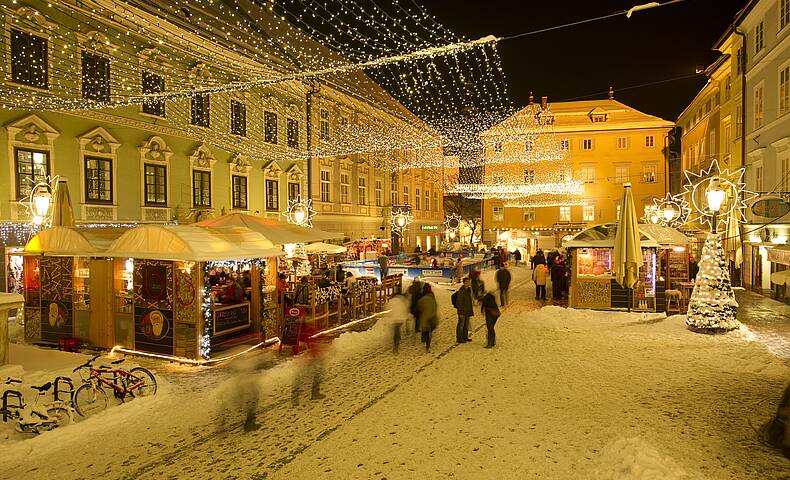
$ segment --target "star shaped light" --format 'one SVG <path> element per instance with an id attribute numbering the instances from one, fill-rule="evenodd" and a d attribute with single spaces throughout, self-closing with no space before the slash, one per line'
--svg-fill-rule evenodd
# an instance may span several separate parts
<path id="1" fill-rule="evenodd" d="M 396 233 L 400 234 L 407 229 L 407 228 L 413 221 L 413 216 L 411 212 L 407 209 L 399 208 L 401 209 L 393 209 L 391 213 L 391 230 Z"/>
<path id="2" fill-rule="evenodd" d="M 718 180 L 720 187 L 726 191 L 725 200 L 716 216 L 717 220 L 717 226 L 726 226 L 728 219 L 733 218 L 742 223 L 746 222 L 745 212 L 747 201 L 759 195 L 757 193 L 747 190 L 744 178 L 745 168 L 741 168 L 731 171 L 727 169 L 722 170 L 715 158 L 708 169 L 702 169 L 699 173 L 684 171 L 687 180 L 684 186 L 683 195 L 691 205 L 696 216 L 691 219 L 712 227 L 714 215 L 707 207 L 705 192 L 712 181 Z"/>
<path id="3" fill-rule="evenodd" d="M 315 212 L 312 207 L 312 199 L 304 199 L 300 196 L 298 196 L 294 199 L 289 199 L 287 209 L 283 214 L 286 218 L 287 222 L 293 224 L 305 227 L 312 227 L 312 219 L 315 214 Z"/>
<path id="4" fill-rule="evenodd" d="M 674 195 L 668 193 L 662 198 L 653 198 L 654 205 L 645 212 L 644 221 L 649 224 L 656 224 L 674 228 L 685 224 L 688 220 L 691 210 L 689 203 L 682 195 Z"/>

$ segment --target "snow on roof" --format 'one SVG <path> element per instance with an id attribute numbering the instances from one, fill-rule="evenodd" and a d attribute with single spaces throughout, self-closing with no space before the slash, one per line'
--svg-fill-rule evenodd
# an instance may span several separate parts
<path id="1" fill-rule="evenodd" d="M 617 230 L 617 223 L 607 223 L 593 226 L 576 234 L 570 241 L 566 242 L 563 246 L 567 248 L 602 247 L 613 247 Z M 655 225 L 640 224 L 639 226 L 641 243 L 642 247 L 664 247 L 685 245 L 689 245 L 689 238 L 672 228 Z"/>

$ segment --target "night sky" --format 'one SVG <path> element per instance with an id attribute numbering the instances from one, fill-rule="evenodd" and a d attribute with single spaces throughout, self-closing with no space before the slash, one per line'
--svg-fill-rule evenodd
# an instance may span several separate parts
<path id="1" fill-rule="evenodd" d="M 651 82 L 693 75 L 696 67 L 709 65 L 718 55 L 710 49 L 745 4 L 747 0 L 687 0 L 681 3 L 635 13 L 630 20 L 622 16 L 583 25 L 502 42 L 499 49 L 513 102 L 518 106 L 527 104 L 530 91 L 534 91 L 536 97 L 548 96 L 550 102 L 580 98 L 605 98 L 609 85 L 615 87 L 615 98 L 642 111 L 673 121 L 705 83 L 704 75 L 628 90 L 624 88 Z M 608 14 L 644 3 L 648 0 L 580 0 L 572 1 L 554 0 L 417 0 L 442 23 L 455 32 L 471 39 L 487 35 L 506 36 Z"/>

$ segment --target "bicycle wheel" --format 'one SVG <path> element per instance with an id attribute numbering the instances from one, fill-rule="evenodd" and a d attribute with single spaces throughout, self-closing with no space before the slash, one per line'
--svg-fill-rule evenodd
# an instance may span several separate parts
<path id="1" fill-rule="evenodd" d="M 108 405 L 108 398 L 106 393 L 101 388 L 89 383 L 85 383 L 77 389 L 74 394 L 73 401 L 74 407 L 78 414 L 84 417 L 97 413 L 106 409 Z"/>
<path id="2" fill-rule="evenodd" d="M 57 422 L 56 427 L 62 427 L 68 425 L 71 421 L 67 408 L 60 406 L 55 406 L 47 409 L 47 414 L 48 418 Z"/>
<path id="3" fill-rule="evenodd" d="M 157 383 L 153 374 L 148 370 L 142 367 L 136 367 L 128 371 L 139 380 L 144 382 L 144 384 L 137 388 L 132 392 L 137 396 L 145 396 L 154 395 L 157 390 Z M 138 381 L 134 382 L 138 384 Z"/>

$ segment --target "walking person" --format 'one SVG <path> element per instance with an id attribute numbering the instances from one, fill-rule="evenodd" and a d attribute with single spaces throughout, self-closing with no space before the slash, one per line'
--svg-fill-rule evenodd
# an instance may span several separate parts
<path id="1" fill-rule="evenodd" d="M 511 275 L 509 271 L 506 267 L 502 266 L 497 271 L 495 277 L 497 283 L 499 287 L 500 293 L 500 304 L 503 308 L 505 306 L 508 300 L 508 292 L 511 281 Z"/>
<path id="2" fill-rule="evenodd" d="M 552 296 L 554 300 L 561 300 L 563 294 L 564 264 L 560 262 L 560 255 L 553 257 L 553 262 L 550 267 L 550 274 L 552 285 Z"/>
<path id="3" fill-rule="evenodd" d="M 462 282 L 462 286 L 451 296 L 452 305 L 457 309 L 458 320 L 456 328 L 456 343 L 465 343 L 469 341 L 469 323 L 470 317 L 474 315 L 474 311 L 470 277 L 465 277 Z"/>
<path id="4" fill-rule="evenodd" d="M 487 331 L 487 342 L 485 348 L 493 348 L 495 345 L 495 324 L 501 313 L 496 303 L 496 299 L 492 292 L 487 292 L 483 297 L 481 303 L 481 311 L 485 316 Z"/>
<path id="5" fill-rule="evenodd" d="M 546 285 L 548 274 L 549 274 L 548 269 L 544 263 L 539 263 L 534 267 L 532 278 L 535 283 L 536 287 L 536 300 L 546 300 Z"/>
<path id="6" fill-rule="evenodd" d="M 456 277 L 459 282 L 461 282 L 464 276 L 464 271 L 463 266 L 462 259 L 459 257 L 456 262 L 455 266 L 456 272 Z"/>
<path id="7" fill-rule="evenodd" d="M 419 330 L 421 333 L 421 338 L 426 348 L 426 352 L 430 352 L 432 333 L 438 325 L 438 309 L 435 297 L 429 284 L 424 284 L 422 295 L 417 303 L 418 320 Z"/>
<path id="8" fill-rule="evenodd" d="M 414 331 L 416 332 L 420 331 L 419 322 L 419 316 L 417 306 L 417 304 L 422 295 L 423 287 L 423 283 L 418 279 L 420 278 L 415 278 L 410 286 L 407 291 L 409 297 L 410 307 L 410 312 L 415 320 L 415 326 Z"/>
<path id="9" fill-rule="evenodd" d="M 513 256 L 516 268 L 517 267 L 518 267 L 522 258 L 522 256 L 521 252 L 517 247 L 513 253 Z"/>
<path id="10" fill-rule="evenodd" d="M 393 330 L 393 353 L 398 354 L 400 344 L 403 335 L 408 333 L 409 326 L 408 317 L 410 316 L 408 299 L 402 294 L 397 294 L 390 299 L 386 305 L 385 310 L 389 310 L 387 317 Z"/>
<path id="11" fill-rule="evenodd" d="M 378 263 L 380 267 L 381 278 L 382 283 L 387 276 L 388 274 L 388 257 L 382 252 L 378 258 Z"/>

